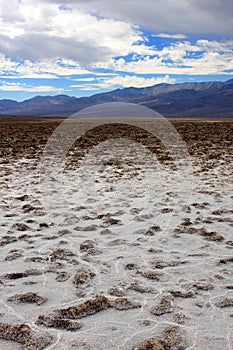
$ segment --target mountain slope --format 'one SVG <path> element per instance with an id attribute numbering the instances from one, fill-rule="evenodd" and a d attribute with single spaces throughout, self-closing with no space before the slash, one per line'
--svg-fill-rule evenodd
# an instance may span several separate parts
<path id="1" fill-rule="evenodd" d="M 114 102 L 128 102 L 141 104 L 159 112 L 166 116 L 205 117 L 233 117 L 233 79 L 223 82 L 210 82 L 171 84 L 159 84 L 151 87 L 139 88 L 129 88 L 119 89 L 106 93 L 101 93 L 88 97 L 76 98 L 65 95 L 49 96 L 37 96 L 31 99 L 20 102 L 9 100 L 0 100 L 0 115 L 5 114 L 19 116 L 68 116 L 86 107 L 101 103 Z"/>

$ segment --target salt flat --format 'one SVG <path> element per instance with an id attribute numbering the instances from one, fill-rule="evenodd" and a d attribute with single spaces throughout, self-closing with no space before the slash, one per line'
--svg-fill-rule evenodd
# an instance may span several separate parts
<path id="1" fill-rule="evenodd" d="M 192 173 L 187 191 L 182 190 L 184 175 L 170 160 L 162 161 L 144 145 L 132 140 L 121 138 L 107 140 L 95 145 L 76 163 L 72 152 L 59 182 L 52 178 L 43 178 L 40 166 L 40 154 L 35 155 L 25 150 L 17 157 L 4 156 L 1 165 L 1 209 L 0 213 L 1 233 L 0 241 L 1 257 L 1 284 L 0 345 L 2 349 L 138 349 L 192 350 L 216 349 L 231 350 L 233 342 L 233 261 L 232 156 L 232 142 L 222 134 L 222 143 L 214 142 L 211 137 L 224 122 L 203 125 L 204 141 L 192 138 L 192 130 L 201 126 L 196 122 L 180 122 L 176 125 L 190 148 Z M 29 328 L 12 329 L 8 326 L 25 323 Z M 143 344 L 152 337 L 157 339 L 154 347 Z M 224 128 L 233 127 L 229 121 Z"/>

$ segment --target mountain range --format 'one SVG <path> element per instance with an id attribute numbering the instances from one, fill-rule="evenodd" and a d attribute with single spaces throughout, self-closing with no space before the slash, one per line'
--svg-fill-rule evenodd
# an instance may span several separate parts
<path id="1" fill-rule="evenodd" d="M 101 103 L 114 102 L 127 102 L 139 104 L 150 108 L 158 112 L 167 117 L 233 117 L 233 79 L 223 82 L 216 81 L 210 82 L 191 82 L 175 84 L 168 84 L 164 83 L 144 88 L 134 88 L 134 87 L 119 89 L 109 92 L 96 94 L 92 96 L 78 98 L 65 95 L 45 96 L 37 96 L 27 100 L 20 102 L 4 99 L 0 100 L 0 115 L 25 116 L 53 116 L 66 117 L 84 108 Z"/>

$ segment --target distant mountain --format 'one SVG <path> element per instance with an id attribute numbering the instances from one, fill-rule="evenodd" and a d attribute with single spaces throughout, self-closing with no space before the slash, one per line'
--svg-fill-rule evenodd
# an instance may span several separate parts
<path id="1" fill-rule="evenodd" d="M 165 116 L 202 117 L 233 117 L 233 79 L 224 82 L 190 82 L 178 84 L 168 84 L 162 83 L 151 87 L 139 88 L 129 87 L 131 88 L 118 89 L 110 92 L 97 94 L 87 97 L 76 98 L 65 95 L 47 96 L 37 96 L 31 99 L 20 102 L 5 99 L 0 101 L 0 115 L 30 116 L 68 116 L 84 108 L 97 104 L 111 102 L 127 102 L 141 104 L 159 112 Z"/>

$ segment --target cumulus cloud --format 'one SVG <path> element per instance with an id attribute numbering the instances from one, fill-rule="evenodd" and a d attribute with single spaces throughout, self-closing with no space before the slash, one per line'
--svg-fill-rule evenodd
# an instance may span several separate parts
<path id="1" fill-rule="evenodd" d="M 88 74 L 92 72 L 83 68 L 78 64 L 74 61 L 67 59 L 56 59 L 52 60 L 46 59 L 40 60 L 33 62 L 29 60 L 19 61 L 14 60 L 0 54 L 0 76 L 10 79 L 16 78 L 19 79 L 27 78 L 52 79 L 73 75 L 79 75 Z"/>
<path id="2" fill-rule="evenodd" d="M 233 11 L 233 2 L 230 0 L 209 0 L 205 1 L 199 0 L 181 0 L 177 1 L 165 0 L 158 0 L 154 1 L 148 0 L 140 1 L 142 0 L 126 0 L 122 1 L 108 0 L 93 0 L 91 3 L 85 0 L 80 0 L 83 6 L 90 7 L 101 10 L 103 14 L 107 15 L 113 18 L 120 18 L 146 28 L 161 32 L 161 30 L 165 32 L 179 32 L 187 34 L 194 33 L 219 33 L 232 35 Z"/>
<path id="3" fill-rule="evenodd" d="M 53 59 L 61 57 L 77 61 L 81 64 L 87 66 L 102 59 L 103 61 L 109 57 L 112 57 L 112 51 L 106 47 L 101 47 L 96 43 L 89 40 L 82 41 L 72 38 L 65 38 L 52 36 L 48 36 L 43 34 L 25 34 L 23 35 L 12 39 L 5 37 L 7 36 L 0 35 L 0 42 L 1 52 L 7 56 L 12 57 L 16 57 L 19 59 L 24 59 L 37 60 L 50 58 Z"/>
<path id="4" fill-rule="evenodd" d="M 125 56 L 130 54 L 154 56 L 154 48 L 146 44 L 147 39 L 140 30 L 139 25 L 143 28 L 149 28 L 160 33 L 154 35 L 160 38 L 168 38 L 180 40 L 185 40 L 186 36 L 184 33 L 201 31 L 203 34 L 207 29 L 211 32 L 212 30 L 220 32 L 222 27 L 218 28 L 217 14 L 221 19 L 221 25 L 231 28 L 231 19 L 233 6 L 231 1 L 225 0 L 206 1 L 182 0 L 178 1 L 162 0 L 153 1 L 147 0 L 143 1 L 135 0 L 125 0 L 121 2 L 110 0 L 75 1 L 69 0 L 65 1 L 55 0 L 26 0 L 22 1 L 14 0 L 0 0 L 0 12 L 2 21 L 0 34 L 0 51 L 7 56 L 22 59 L 38 60 L 44 59 L 67 58 L 86 66 L 97 63 L 104 63 L 117 56 Z"/>
<path id="5" fill-rule="evenodd" d="M 117 86 L 126 87 L 133 86 L 140 87 L 153 85 L 162 82 L 173 82 L 170 76 L 174 74 L 204 75 L 233 74 L 233 40 L 228 39 L 233 21 L 233 5 L 231 0 L 208 0 L 204 2 L 200 0 L 181 0 L 177 1 L 165 0 L 133 0 L 116 1 L 107 0 L 0 0 L 0 77 L 9 81 L 2 84 L 2 90 L 35 92 L 60 91 L 50 83 L 46 84 L 40 82 L 38 88 L 34 85 L 25 85 L 17 82 L 13 83 L 12 79 L 70 79 L 69 85 L 74 89 L 89 90 L 110 89 Z M 226 35 L 224 40 L 206 40 L 212 36 L 207 33 Z M 77 76 L 89 74 L 86 78 L 74 81 Z M 193 33 L 200 34 L 197 40 L 193 42 Z"/>
<path id="6" fill-rule="evenodd" d="M 21 17 L 16 17 L 9 21 L 9 17 L 10 9 L 2 10 L 1 17 L 2 19 L 0 41 L 0 50 L 3 54 L 21 59 L 29 59 L 33 60 L 37 59 L 62 57 L 72 59 L 79 63 L 88 65 L 92 63 L 105 61 L 114 56 L 126 55 L 136 50 L 143 50 L 143 44 L 138 47 L 132 47 L 136 44 L 144 40 L 140 31 L 133 25 L 124 21 L 107 18 L 100 18 L 94 14 L 88 13 L 85 9 L 76 6 L 72 11 L 62 11 L 58 1 L 57 2 L 35 1 L 26 0 L 16 6 Z M 7 0 L 1 2 L 9 5 Z"/>
<path id="7" fill-rule="evenodd" d="M 24 22 L 24 17 L 22 13 L 21 14 L 21 9 L 20 2 L 17 0 L 13 0 L 9 1 L 1 0 L 0 3 L 0 16 L 2 20 L 6 23 L 10 24 L 15 22 L 22 23 Z"/>
<path id="8" fill-rule="evenodd" d="M 220 42 L 202 40 L 192 44 L 188 41 L 165 47 L 161 50 L 156 52 L 154 57 L 145 56 L 135 61 L 127 61 L 123 58 L 117 59 L 112 62 L 112 69 L 123 72 L 129 72 L 137 74 L 185 74 L 196 75 L 225 74 L 233 70 L 233 58 L 232 54 L 233 48 L 233 40 Z"/>

